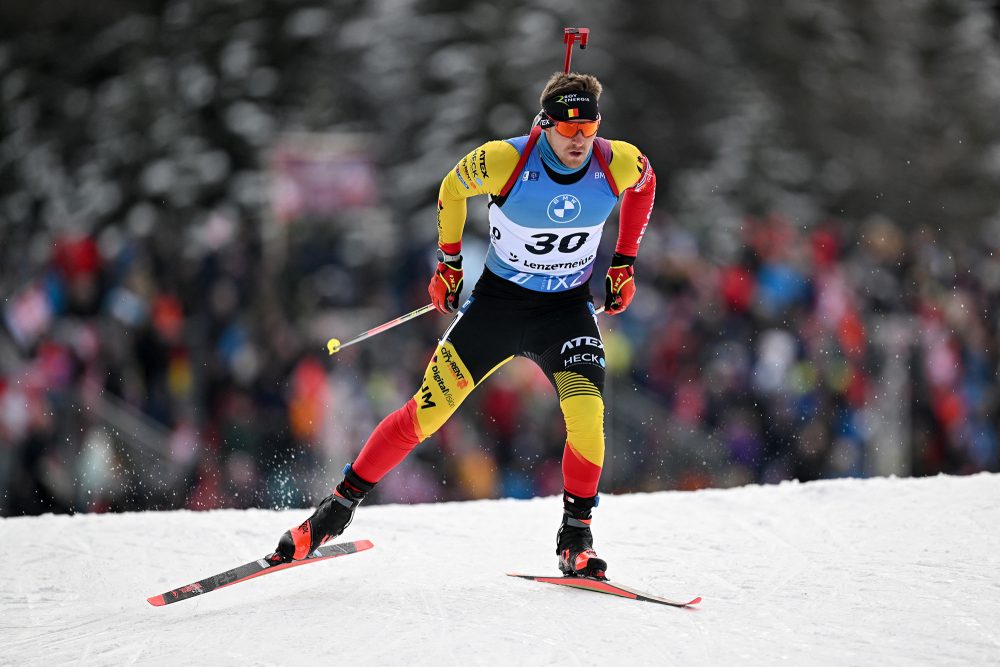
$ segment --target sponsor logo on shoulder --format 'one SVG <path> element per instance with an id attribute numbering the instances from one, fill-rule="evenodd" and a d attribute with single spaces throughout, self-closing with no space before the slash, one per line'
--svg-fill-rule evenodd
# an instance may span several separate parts
<path id="1" fill-rule="evenodd" d="M 478 156 L 478 161 L 479 170 L 481 174 L 484 179 L 489 177 L 488 175 L 486 163 L 486 150 L 480 150 Z"/>

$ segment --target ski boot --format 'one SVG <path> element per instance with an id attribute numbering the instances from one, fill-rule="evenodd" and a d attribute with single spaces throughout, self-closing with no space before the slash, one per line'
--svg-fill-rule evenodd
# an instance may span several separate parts
<path id="1" fill-rule="evenodd" d="M 357 507 L 375 485 L 362 480 L 349 465 L 344 469 L 345 477 L 332 494 L 323 499 L 313 514 L 297 527 L 291 529 L 283 534 L 274 553 L 268 559 L 275 563 L 289 562 L 303 559 L 324 543 L 344 532 L 352 520 Z"/>
<path id="2" fill-rule="evenodd" d="M 564 492 L 564 516 L 557 534 L 557 554 L 559 558 L 559 568 L 565 576 L 588 577 L 601 580 L 606 580 L 605 572 L 608 564 L 597 555 L 593 548 L 593 539 L 590 526 L 592 508 L 598 504 L 598 496 L 587 498 L 576 497 L 568 492 Z"/>

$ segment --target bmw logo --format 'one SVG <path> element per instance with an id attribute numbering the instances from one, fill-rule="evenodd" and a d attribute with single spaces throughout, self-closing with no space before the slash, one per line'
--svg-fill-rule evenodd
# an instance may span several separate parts
<path id="1" fill-rule="evenodd" d="M 557 223 L 566 223 L 571 222 L 577 218 L 580 214 L 582 209 L 580 202 L 575 196 L 568 194 L 563 194 L 557 196 L 550 201 L 547 208 L 547 214 L 550 220 Z"/>

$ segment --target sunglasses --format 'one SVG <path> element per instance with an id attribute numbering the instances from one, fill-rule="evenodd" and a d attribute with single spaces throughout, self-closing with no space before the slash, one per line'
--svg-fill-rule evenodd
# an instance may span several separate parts
<path id="1" fill-rule="evenodd" d="M 549 116 L 549 120 L 556 131 L 561 135 L 568 138 L 574 137 L 578 132 L 582 132 L 584 136 L 588 138 L 594 136 L 597 132 L 600 125 L 600 114 L 596 120 L 572 121 L 562 121 L 553 119 Z"/>

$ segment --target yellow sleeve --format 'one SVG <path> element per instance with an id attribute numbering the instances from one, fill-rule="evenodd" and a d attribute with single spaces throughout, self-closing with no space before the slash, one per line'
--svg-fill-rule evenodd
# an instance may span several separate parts
<path id="1" fill-rule="evenodd" d="M 637 183 L 644 174 L 648 161 L 638 148 L 631 144 L 623 141 L 611 140 L 613 158 L 609 166 L 611 173 L 619 192 L 623 192 Z"/>
<path id="2" fill-rule="evenodd" d="M 438 212 L 438 225 L 439 245 L 444 246 L 460 243 L 467 214 L 466 199 L 481 194 L 498 195 L 516 166 L 520 156 L 516 148 L 506 141 L 490 141 L 478 147 L 463 158 L 444 178 L 439 189 Z"/>

